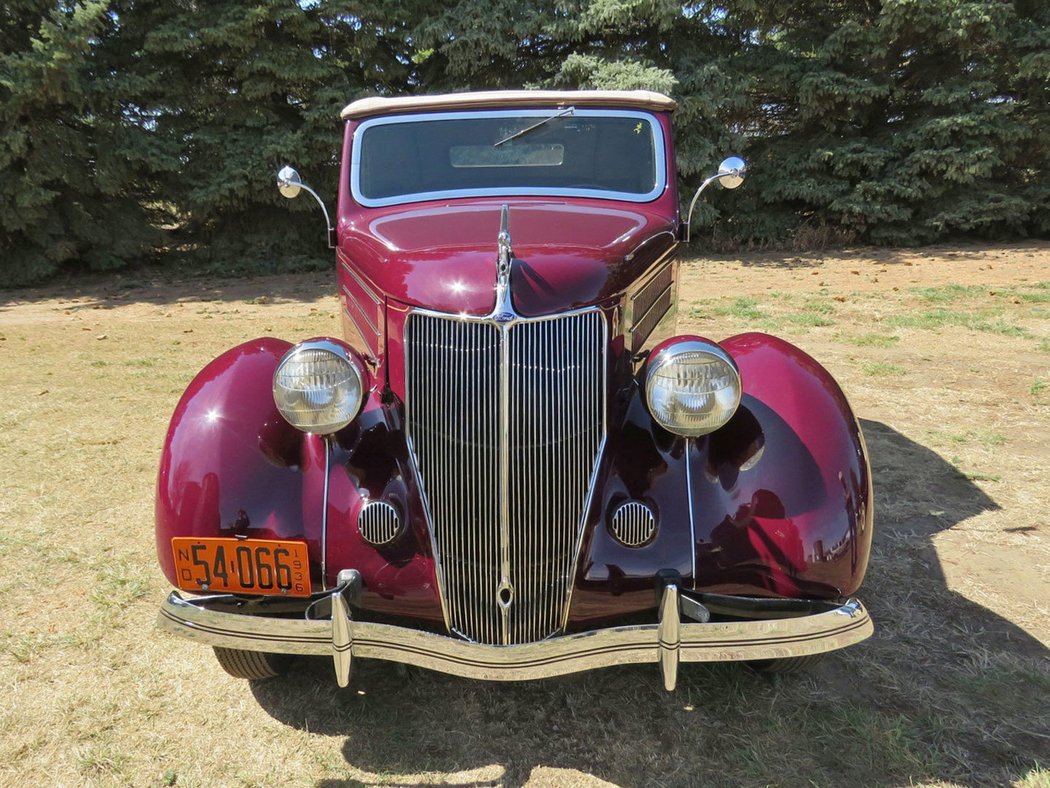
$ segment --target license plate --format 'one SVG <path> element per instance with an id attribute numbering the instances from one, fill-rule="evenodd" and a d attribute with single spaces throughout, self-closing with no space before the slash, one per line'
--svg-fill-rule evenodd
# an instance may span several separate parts
<path id="1" fill-rule="evenodd" d="M 172 545 L 179 588 L 190 591 L 225 592 L 251 594 L 281 594 L 289 596 L 309 596 L 311 592 L 307 546 L 304 542 L 223 538 L 172 538 Z"/>

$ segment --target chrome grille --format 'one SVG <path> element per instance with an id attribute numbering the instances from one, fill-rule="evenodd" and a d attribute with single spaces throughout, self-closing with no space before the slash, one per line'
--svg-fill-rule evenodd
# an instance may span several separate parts
<path id="1" fill-rule="evenodd" d="M 617 508 L 612 517 L 611 522 L 612 531 L 617 540 L 626 545 L 632 547 L 642 546 L 650 541 L 655 533 L 656 523 L 654 514 L 648 506 L 640 502 L 634 501 L 629 501 Z"/>
<path id="2" fill-rule="evenodd" d="M 372 544 L 379 546 L 392 542 L 401 531 L 401 519 L 396 510 L 391 504 L 381 501 L 373 501 L 366 504 L 360 511 L 358 518 L 358 528 L 362 538 Z"/>
<path id="3" fill-rule="evenodd" d="M 439 564 L 439 575 L 450 628 L 471 639 L 483 643 L 523 643 L 542 639 L 561 630 L 573 578 L 576 551 L 590 485 L 605 432 L 605 322 L 599 310 L 590 310 L 560 317 L 499 324 L 493 321 L 413 313 L 406 324 L 406 406 L 407 426 L 428 505 Z"/>

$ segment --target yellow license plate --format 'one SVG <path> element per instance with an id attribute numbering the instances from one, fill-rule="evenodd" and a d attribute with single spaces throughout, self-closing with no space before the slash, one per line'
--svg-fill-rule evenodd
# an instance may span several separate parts
<path id="1" fill-rule="evenodd" d="M 172 538 L 172 545 L 179 588 L 196 592 L 222 592 L 252 594 L 281 594 L 291 596 L 309 596 L 311 592 L 307 546 L 305 542 L 230 538 Z"/>

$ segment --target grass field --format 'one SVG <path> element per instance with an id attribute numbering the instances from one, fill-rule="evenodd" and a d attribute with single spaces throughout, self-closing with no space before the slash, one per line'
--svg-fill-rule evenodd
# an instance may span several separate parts
<path id="1" fill-rule="evenodd" d="M 1050 785 L 1050 245 L 1044 245 L 689 260 L 683 267 L 678 328 L 719 339 L 750 328 L 778 333 L 814 355 L 839 379 L 863 422 L 873 463 L 877 502 L 874 553 L 862 596 L 877 623 L 874 638 L 826 660 L 807 674 L 770 679 L 733 666 L 686 666 L 674 694 L 663 692 L 656 667 L 619 668 L 523 685 L 493 685 L 359 660 L 351 688 L 338 690 L 328 660 L 303 661 L 294 676 L 253 685 L 226 677 L 208 650 L 155 632 L 154 612 L 168 589 L 156 566 L 152 522 L 154 476 L 164 431 L 177 398 L 200 366 L 233 344 L 264 334 L 296 339 L 339 331 L 330 276 L 270 277 L 248 281 L 176 280 L 143 274 L 6 293 L 0 309 L 0 376 L 5 403 L 0 422 L 0 785 L 635 785 Z"/>

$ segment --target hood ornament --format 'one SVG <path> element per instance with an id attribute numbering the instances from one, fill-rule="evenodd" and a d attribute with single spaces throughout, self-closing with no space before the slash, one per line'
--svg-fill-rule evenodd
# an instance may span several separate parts
<path id="1" fill-rule="evenodd" d="M 509 206 L 505 204 L 502 208 L 501 215 L 501 225 L 497 240 L 498 251 L 495 307 L 493 311 L 493 318 L 499 322 L 509 322 L 517 317 L 511 298 L 510 283 L 513 255 L 509 230 Z"/>

